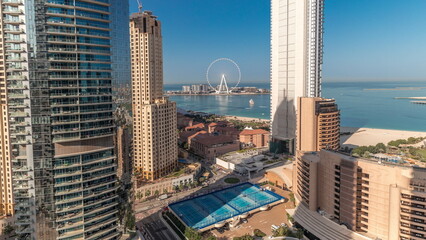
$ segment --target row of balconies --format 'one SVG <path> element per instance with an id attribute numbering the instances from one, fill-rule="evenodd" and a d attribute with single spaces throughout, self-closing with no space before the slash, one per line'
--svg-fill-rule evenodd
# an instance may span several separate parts
<path id="1" fill-rule="evenodd" d="M 3 5 L 14 6 L 18 6 L 23 4 L 23 1 L 21 0 L 3 0 L 2 3 Z"/>

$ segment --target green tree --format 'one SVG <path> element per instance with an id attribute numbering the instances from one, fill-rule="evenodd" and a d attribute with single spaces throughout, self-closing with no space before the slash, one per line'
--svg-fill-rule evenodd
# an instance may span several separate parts
<path id="1" fill-rule="evenodd" d="M 394 140 L 389 142 L 388 145 L 391 146 L 395 147 L 399 147 L 400 144 L 407 144 L 407 140 L 403 139 L 397 139 L 399 140 Z"/>
<path id="2" fill-rule="evenodd" d="M 371 157 L 370 156 L 370 152 L 369 151 L 365 151 L 363 155 L 362 156 L 362 157 L 367 158 Z"/>
<path id="3" fill-rule="evenodd" d="M 8 235 L 13 234 L 11 233 L 15 230 L 13 226 L 9 224 L 7 224 L 3 229 L 2 234 L 7 236 Z"/>
<path id="4" fill-rule="evenodd" d="M 180 184 L 179 184 L 178 188 L 181 192 L 184 188 L 184 185 L 182 183 Z"/>
<path id="5" fill-rule="evenodd" d="M 146 190 L 145 195 L 147 197 L 149 197 L 151 195 L 151 191 L 150 190 Z"/>
<path id="6" fill-rule="evenodd" d="M 201 234 L 199 232 L 192 228 L 187 227 L 185 230 L 184 236 L 189 240 L 201 240 L 202 238 Z"/>
<path id="7" fill-rule="evenodd" d="M 295 236 L 299 239 L 303 239 L 304 235 L 304 231 L 300 228 L 297 228 L 296 231 Z"/>
<path id="8" fill-rule="evenodd" d="M 386 152 L 386 145 L 383 143 L 378 143 L 377 145 L 376 143 L 376 147 L 379 151 L 383 152 Z"/>
<path id="9" fill-rule="evenodd" d="M 240 237 L 234 237 L 233 240 L 252 240 L 256 239 L 254 237 L 249 235 L 250 234 L 245 234 L 247 235 L 244 235 Z"/>
<path id="10" fill-rule="evenodd" d="M 295 198 L 293 193 L 289 193 L 289 199 L 295 206 Z"/>
<path id="11" fill-rule="evenodd" d="M 166 193 L 168 193 L 168 191 L 165 187 L 163 190 L 164 195 Z"/>
<path id="12" fill-rule="evenodd" d="M 141 199 L 143 198 L 143 195 L 141 191 L 138 191 L 136 195 L 136 199 L 140 200 Z"/>
<path id="13" fill-rule="evenodd" d="M 160 190 L 155 190 L 154 195 L 154 196 L 158 196 L 160 192 L 158 191 Z"/>
<path id="14" fill-rule="evenodd" d="M 291 232 L 288 227 L 284 226 L 280 226 L 279 228 L 273 231 L 273 236 L 276 237 L 281 237 L 281 236 L 283 237 L 288 236 Z"/>
<path id="15" fill-rule="evenodd" d="M 286 213 L 288 221 L 292 223 L 294 223 L 294 218 L 288 213 Z"/>
<path id="16" fill-rule="evenodd" d="M 126 229 L 133 230 L 134 230 L 135 226 L 135 217 L 132 213 L 131 211 L 127 211 L 125 222 L 125 225 Z"/>

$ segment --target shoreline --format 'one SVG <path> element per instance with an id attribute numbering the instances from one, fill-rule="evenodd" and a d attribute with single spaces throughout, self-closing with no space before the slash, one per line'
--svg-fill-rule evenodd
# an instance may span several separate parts
<path id="1" fill-rule="evenodd" d="M 341 135 L 340 139 L 342 147 L 347 147 L 352 148 L 360 146 L 364 146 L 375 145 L 378 143 L 382 143 L 386 144 L 391 141 L 399 139 L 407 139 L 410 137 L 426 137 L 426 132 L 418 131 L 401 130 L 383 129 L 374 128 L 356 127 L 341 127 L 341 133 L 351 133 L 347 135 Z"/>
<path id="2" fill-rule="evenodd" d="M 225 118 L 227 120 L 236 120 L 246 122 L 257 122 L 268 123 L 271 121 L 268 119 L 257 118 L 249 117 L 236 116 L 230 115 L 221 115 L 221 117 Z"/>
<path id="3" fill-rule="evenodd" d="M 271 93 L 267 92 L 269 93 L 228 93 L 230 94 L 224 93 L 202 93 L 198 94 L 182 93 L 172 93 L 174 94 L 168 93 L 164 93 L 165 96 L 202 96 L 228 96 L 233 95 L 231 96 L 244 95 L 268 95 Z"/>
<path id="4" fill-rule="evenodd" d="M 340 130 L 341 133 L 350 133 L 345 135 L 341 135 L 340 138 L 341 146 L 344 147 L 354 148 L 360 146 L 364 146 L 375 145 L 378 143 L 382 143 L 386 144 L 391 141 L 399 139 L 407 139 L 410 137 L 426 137 L 426 132 L 422 131 L 399 130 L 389 129 L 372 128 L 364 127 L 341 127 Z M 268 119 L 264 119 L 249 117 L 243 117 L 237 116 L 225 115 L 224 118 L 228 120 L 237 120 L 245 122 L 255 122 L 268 123 L 271 121 Z"/>

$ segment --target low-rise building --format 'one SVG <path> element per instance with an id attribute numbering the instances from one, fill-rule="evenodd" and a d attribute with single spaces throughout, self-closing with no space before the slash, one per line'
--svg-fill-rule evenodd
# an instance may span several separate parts
<path id="1" fill-rule="evenodd" d="M 248 147 L 254 147 L 259 148 L 268 146 L 269 142 L 270 134 L 271 133 L 267 131 L 262 129 L 245 129 L 239 133 L 239 141 L 243 144 Z"/>
<path id="2" fill-rule="evenodd" d="M 283 163 L 282 159 L 275 157 L 265 155 L 267 152 L 267 147 L 262 149 L 249 149 L 238 151 L 232 152 L 219 156 L 215 158 L 215 164 L 222 168 L 244 174 L 251 172 L 258 172 L 264 168 L 271 167 L 278 164 Z"/>
<path id="3" fill-rule="evenodd" d="M 162 194 L 175 192 L 180 186 L 187 186 L 192 183 L 195 183 L 202 170 L 201 164 L 194 163 L 186 166 L 184 171 L 180 175 L 167 177 L 155 181 L 143 182 L 138 182 L 134 184 L 134 189 L 135 197 L 134 195 L 136 201 L 141 201 L 153 196 L 157 196 Z"/>
<path id="4" fill-rule="evenodd" d="M 240 144 L 238 140 L 236 140 L 231 136 L 203 133 L 205 134 L 199 134 L 192 138 L 189 145 L 190 150 L 195 154 L 207 160 L 212 161 L 218 156 L 222 155 L 229 152 L 236 151 L 240 149 Z"/>

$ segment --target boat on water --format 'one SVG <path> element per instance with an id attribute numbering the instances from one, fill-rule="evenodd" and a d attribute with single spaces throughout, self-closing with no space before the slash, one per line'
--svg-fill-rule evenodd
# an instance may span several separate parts
<path id="1" fill-rule="evenodd" d="M 249 102 L 250 105 L 254 105 L 255 103 L 253 99 L 250 99 Z"/>

